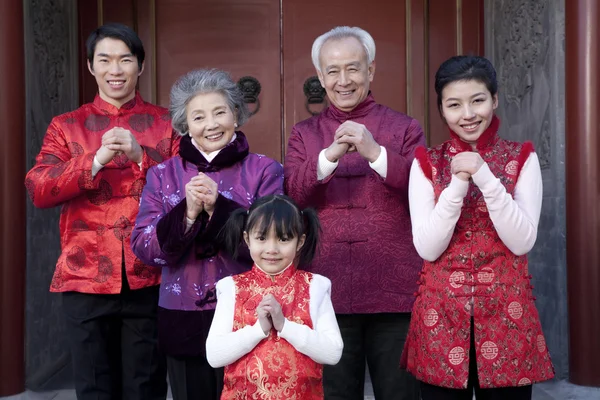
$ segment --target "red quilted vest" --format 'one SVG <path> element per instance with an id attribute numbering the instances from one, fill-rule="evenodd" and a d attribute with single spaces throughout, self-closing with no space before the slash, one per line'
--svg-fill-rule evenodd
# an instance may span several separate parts
<path id="1" fill-rule="evenodd" d="M 469 351 L 475 351 L 479 381 L 482 388 L 520 386 L 551 379 L 554 373 L 534 302 L 526 256 L 516 256 L 504 244 L 495 230 L 483 197 L 477 186 L 471 182 L 453 236 L 447 249 L 436 261 L 424 263 L 403 359 L 407 369 L 421 381 L 434 385 L 451 388 L 466 388 L 469 374 Z M 496 177 L 500 179 L 509 194 L 513 195 L 522 166 L 534 149 L 531 143 L 522 144 L 501 139 L 497 134 L 499 122 L 495 117 L 493 123 L 477 142 L 477 150 Z M 416 151 L 421 169 L 433 184 L 436 200 L 451 181 L 450 163 L 454 155 L 472 149 L 453 133 L 453 139 L 433 149 Z M 470 317 L 474 316 L 475 349 L 470 348 Z"/>
<path id="2" fill-rule="evenodd" d="M 300 400 L 323 399 L 322 378 L 322 366 L 298 351 L 288 342 L 278 336 L 274 328 L 267 339 L 262 341 L 250 352 L 234 363 L 226 367 L 222 399 L 249 399 L 282 400 L 295 399 Z M 273 294 L 281 306 L 284 316 L 289 320 L 312 327 L 309 307 L 310 299 L 309 290 L 312 279 L 312 273 L 296 270 L 292 265 L 280 275 L 272 277 L 266 274 L 255 266 L 250 271 L 233 277 L 236 289 L 233 331 L 235 331 L 249 325 L 254 325 L 257 319 L 255 312 L 257 306 L 265 295 L 269 293 Z"/>

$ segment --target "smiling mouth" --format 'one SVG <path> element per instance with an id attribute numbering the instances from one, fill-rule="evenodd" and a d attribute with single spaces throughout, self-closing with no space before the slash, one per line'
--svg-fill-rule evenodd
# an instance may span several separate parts
<path id="1" fill-rule="evenodd" d="M 477 130 L 481 123 L 481 121 L 480 121 L 466 125 L 461 125 L 461 126 L 465 131 L 470 132 Z"/>
<path id="2" fill-rule="evenodd" d="M 222 138 L 224 134 L 223 132 L 220 132 L 218 133 L 206 136 L 205 135 L 205 139 L 209 140 L 210 141 L 216 141 Z"/>
<path id="3" fill-rule="evenodd" d="M 346 91 L 337 91 L 338 94 L 344 97 L 351 96 L 354 92 L 354 90 L 348 90 Z"/>
<path id="4" fill-rule="evenodd" d="M 125 81 L 123 80 L 111 80 L 107 81 L 111 87 L 119 87 L 124 85 L 125 83 Z"/>
<path id="5" fill-rule="evenodd" d="M 263 259 L 265 262 L 273 264 L 273 263 L 277 263 L 281 261 L 281 259 L 277 258 L 263 258 Z"/>

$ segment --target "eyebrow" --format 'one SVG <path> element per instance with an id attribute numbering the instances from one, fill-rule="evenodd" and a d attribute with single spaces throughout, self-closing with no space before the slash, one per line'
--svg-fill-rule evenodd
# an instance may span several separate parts
<path id="1" fill-rule="evenodd" d="M 480 92 L 471 96 L 470 98 L 474 98 L 481 95 L 485 95 L 485 93 L 484 92 Z M 453 101 L 458 101 L 461 99 L 455 98 L 449 98 L 443 101 L 446 101 L 444 102 Z"/>
<path id="2" fill-rule="evenodd" d="M 355 67 L 360 66 L 360 62 L 356 61 L 358 62 L 351 62 L 341 67 L 348 67 L 352 66 Z M 330 65 L 325 68 L 326 71 L 328 71 L 335 68 L 340 68 L 340 66 L 336 65 Z"/>
<path id="3" fill-rule="evenodd" d="M 215 107 L 211 110 L 208 110 L 208 112 L 213 112 L 222 109 L 227 109 L 227 106 L 225 105 L 220 105 Z M 189 112 L 192 114 L 199 114 L 197 113 L 204 114 L 205 112 L 205 110 L 197 109 L 193 109 Z"/>
<path id="4" fill-rule="evenodd" d="M 135 56 L 131 53 L 128 53 L 124 54 L 118 55 L 119 58 L 124 58 L 131 57 Z M 106 53 L 99 53 L 95 56 L 100 57 L 104 57 L 109 58 L 112 56 Z"/>

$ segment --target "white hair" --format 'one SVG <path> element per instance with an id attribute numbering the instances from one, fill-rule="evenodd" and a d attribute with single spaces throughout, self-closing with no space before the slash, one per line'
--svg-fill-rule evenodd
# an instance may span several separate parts
<path id="1" fill-rule="evenodd" d="M 358 27 L 338 26 L 318 37 L 313 44 L 311 54 L 313 63 L 317 71 L 322 72 L 321 69 L 319 59 L 322 46 L 329 40 L 338 40 L 351 37 L 356 38 L 362 45 L 366 51 L 368 64 L 371 64 L 375 59 L 376 48 L 375 43 L 371 35 L 366 31 Z"/>
<path id="2" fill-rule="evenodd" d="M 229 74 L 223 70 L 213 69 L 197 69 L 189 72 L 179 78 L 172 87 L 170 93 L 170 103 L 169 107 L 171 118 L 172 126 L 179 134 L 183 136 L 187 134 L 189 130 L 187 122 L 187 104 L 199 94 L 212 93 L 219 93 L 224 96 L 231 111 L 235 113 L 238 126 L 242 126 L 246 122 L 250 115 L 243 98 L 243 95 L 238 85 L 234 82 Z"/>

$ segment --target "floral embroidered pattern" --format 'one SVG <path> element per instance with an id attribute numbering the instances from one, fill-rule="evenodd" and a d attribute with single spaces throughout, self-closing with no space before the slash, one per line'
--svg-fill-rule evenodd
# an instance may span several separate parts
<path id="1" fill-rule="evenodd" d="M 323 399 L 322 378 L 322 366 L 318 364 L 308 357 L 295 350 L 289 342 L 280 339 L 276 332 L 272 331 L 268 338 L 262 341 L 248 354 L 225 368 L 225 384 L 222 399 L 263 399 L 268 400 L 307 399 Z M 236 299 L 234 315 L 234 331 L 249 325 L 253 325 L 257 319 L 255 312 L 257 305 L 266 293 L 272 293 L 280 303 L 284 314 L 289 319 L 313 328 L 309 312 L 309 290 L 312 277 L 310 273 L 290 268 L 272 280 L 254 266 L 251 271 L 233 277 L 236 285 Z"/>

